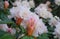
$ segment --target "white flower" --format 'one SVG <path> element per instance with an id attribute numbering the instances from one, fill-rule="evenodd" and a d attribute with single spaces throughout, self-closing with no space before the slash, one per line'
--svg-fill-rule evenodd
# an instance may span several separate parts
<path id="1" fill-rule="evenodd" d="M 21 2 L 21 0 L 16 0 L 13 4 L 13 5 L 16 4 L 17 6 L 18 7 L 14 7 L 10 9 L 11 15 L 7 16 L 10 18 L 17 16 L 19 17 L 19 13 L 22 13 L 30 9 L 30 8 L 29 4 L 26 0 Z"/>
<path id="2" fill-rule="evenodd" d="M 30 13 L 30 10 L 29 10 L 30 9 L 29 2 L 27 2 L 26 0 L 25 1 L 23 1 L 20 3 L 19 1 L 16 1 L 14 4 L 16 3 L 17 7 L 14 7 L 10 9 L 11 15 L 8 16 L 9 18 L 12 18 L 16 16 L 18 17 L 24 17 L 25 18 L 27 14 L 29 14 Z M 25 16 L 25 17 L 24 16 Z M 28 16 L 27 17 L 28 17 Z"/>
<path id="3" fill-rule="evenodd" d="M 30 12 L 26 13 L 27 15 L 25 15 L 24 13 L 23 14 L 21 14 L 23 17 L 24 20 L 23 21 L 21 24 L 26 29 L 26 22 L 31 18 L 33 18 L 35 20 L 35 24 L 39 20 L 39 16 L 34 13 L 31 12 L 29 13 Z M 24 14 L 24 15 L 23 15 Z"/>
<path id="4" fill-rule="evenodd" d="M 21 7 L 18 15 L 20 15 L 18 16 L 24 19 L 25 19 L 29 18 L 31 14 L 30 15 L 30 10 L 29 9 L 25 7 Z"/>
<path id="5" fill-rule="evenodd" d="M 39 19 L 39 16 L 34 13 L 30 13 L 31 15 L 27 20 L 23 21 L 24 22 L 20 24 L 26 29 L 27 25 L 26 27 L 26 21 L 27 21 L 31 18 L 33 18 L 35 21 L 35 29 L 33 33 L 33 36 L 37 37 L 39 34 L 45 33 L 49 32 L 47 30 L 47 28 L 43 22 L 42 23 L 42 19 Z"/>
<path id="6" fill-rule="evenodd" d="M 48 11 L 46 10 L 48 9 L 42 8 L 36 8 L 35 11 L 40 17 L 47 19 L 48 18 L 52 18 L 54 16 Z"/>
<path id="7" fill-rule="evenodd" d="M 30 9 L 30 7 L 29 2 L 25 1 L 22 1 L 21 5 L 26 7 Z"/>
<path id="8" fill-rule="evenodd" d="M 35 7 L 34 1 L 32 0 L 30 0 L 29 3 L 29 4 L 31 8 Z"/>
<path id="9" fill-rule="evenodd" d="M 21 4 L 21 0 L 17 0 L 12 4 L 15 6 L 20 6 Z"/>
<path id="10" fill-rule="evenodd" d="M 38 34 L 46 33 L 47 32 L 47 28 L 42 21 L 42 20 L 39 19 L 39 16 L 34 13 L 30 12 L 29 10 L 27 11 L 23 10 L 25 11 L 22 13 L 20 13 L 20 18 L 21 16 L 24 20 L 21 24 L 26 30 L 27 25 L 26 27 L 26 22 L 31 18 L 33 18 L 35 21 L 35 25 L 36 23 L 35 28 L 35 29 L 33 33 L 33 36 L 36 36 L 37 38 Z M 25 14 L 25 12 L 26 12 L 26 13 Z"/>
<path id="11" fill-rule="evenodd" d="M 26 30 L 27 25 L 26 27 L 26 22 L 31 18 L 33 18 L 35 21 L 35 25 L 36 23 L 35 28 L 35 29 L 33 33 L 33 36 L 36 36 L 37 38 L 38 34 L 46 33 L 47 32 L 47 28 L 42 21 L 42 20 L 39 19 L 39 16 L 34 13 L 32 13 L 29 9 L 25 8 L 20 8 L 21 10 L 19 14 L 20 17 L 24 19 L 22 23 L 21 24 Z"/>
<path id="12" fill-rule="evenodd" d="M 36 13 L 41 17 L 47 19 L 48 18 L 52 18 L 53 17 L 52 13 L 48 11 L 48 6 L 45 4 L 41 4 L 35 9 L 35 13 Z"/>
<path id="13" fill-rule="evenodd" d="M 47 28 L 42 21 L 42 19 L 41 19 L 37 21 L 34 32 L 33 31 L 33 36 L 38 37 L 39 34 L 47 33 L 47 31 L 48 33 Z"/>
<path id="14" fill-rule="evenodd" d="M 34 13 L 30 11 L 28 7 L 24 5 L 22 6 L 21 4 L 21 6 L 10 9 L 12 10 L 10 11 L 13 17 L 17 16 L 17 17 L 21 17 L 23 20 L 24 21 L 20 24 L 26 29 L 26 24 L 27 26 L 26 22 L 31 18 L 33 18 L 35 21 L 35 25 L 36 23 L 35 28 L 35 29 L 33 33 L 33 36 L 36 36 L 37 38 L 38 34 L 47 33 L 47 28 L 44 23 L 43 23 L 41 19 L 39 19 L 39 16 Z M 23 5 L 25 3 L 24 1 Z M 14 15 L 15 16 L 13 16 L 13 15 Z"/>
<path id="15" fill-rule="evenodd" d="M 0 29 L 6 32 L 7 32 L 8 27 L 7 24 L 0 24 Z"/>
<path id="16" fill-rule="evenodd" d="M 10 17 L 10 15 L 7 17 L 11 18 L 16 16 L 19 17 L 23 18 L 25 15 L 25 18 L 28 13 L 29 15 L 30 10 L 28 9 L 31 9 L 27 7 L 26 3 L 29 4 L 26 2 L 25 1 L 21 3 L 23 4 L 17 7 L 14 7 L 10 9 L 11 15 Z M 25 5 L 26 5 L 26 6 L 25 7 Z M 28 17 L 28 16 L 27 15 L 27 17 Z"/>
<path id="17" fill-rule="evenodd" d="M 12 18 L 16 16 L 16 13 L 18 16 L 19 10 L 21 8 L 17 7 L 12 7 L 10 10 L 10 14 L 12 15 L 8 15 L 8 18 Z"/>
<path id="18" fill-rule="evenodd" d="M 54 26 L 59 22 L 54 18 L 51 18 L 49 21 L 49 25 Z"/>
<path id="19" fill-rule="evenodd" d="M 60 5 L 60 0 L 55 0 L 55 3 L 58 5 Z"/>
<path id="20" fill-rule="evenodd" d="M 57 26 L 56 24 L 55 32 L 54 32 L 59 39 L 60 39 L 60 22 L 58 22 Z"/>

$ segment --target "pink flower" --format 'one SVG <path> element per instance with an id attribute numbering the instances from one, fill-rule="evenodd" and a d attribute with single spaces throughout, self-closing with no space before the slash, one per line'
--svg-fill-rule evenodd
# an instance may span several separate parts
<path id="1" fill-rule="evenodd" d="M 27 32 L 28 36 L 31 36 L 33 33 L 35 26 L 35 20 L 32 18 L 28 20 L 27 23 Z"/>
<path id="2" fill-rule="evenodd" d="M 8 28 L 7 31 L 9 33 L 12 35 L 14 35 L 16 32 L 17 31 L 13 28 Z"/>

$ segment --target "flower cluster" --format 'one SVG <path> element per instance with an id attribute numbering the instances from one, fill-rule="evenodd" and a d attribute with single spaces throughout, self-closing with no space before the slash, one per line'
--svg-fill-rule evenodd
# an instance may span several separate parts
<path id="1" fill-rule="evenodd" d="M 34 37 L 38 37 L 40 35 L 44 34 L 44 33 L 49 33 L 49 32 L 52 32 L 52 34 L 54 34 L 57 37 L 59 38 L 60 35 L 60 18 L 56 16 L 53 16 L 53 15 L 51 11 L 53 10 L 51 8 L 49 8 L 49 6 L 51 3 L 48 0 L 45 4 L 42 3 L 39 6 L 35 7 L 34 1 L 32 0 L 27 1 L 27 0 L 16 0 L 14 3 L 12 3 L 13 6 L 12 8 L 11 7 L 9 11 L 10 11 L 10 15 L 8 15 L 8 17 L 10 19 L 14 18 L 15 22 L 14 23 L 18 26 L 19 26 L 19 28 L 17 27 L 16 28 L 10 27 L 10 29 L 7 24 L 0 24 L 0 29 L 6 32 L 11 33 L 12 35 L 16 34 L 16 32 L 19 32 L 20 33 L 21 30 L 19 29 L 21 25 L 26 30 L 26 33 L 21 34 L 23 35 L 22 38 L 24 35 L 27 35 L 27 36 L 34 36 Z M 49 31 L 49 25 L 50 25 L 50 27 L 52 27 L 52 28 L 55 27 L 54 32 L 52 32 L 51 28 L 50 31 Z M 59 5 L 59 2 L 60 0 L 55 0 L 55 3 Z M 7 9 L 8 6 L 9 5 L 8 2 L 6 1 L 7 2 L 7 6 L 5 5 L 5 9 Z M 34 12 L 31 11 L 30 9 L 35 7 Z M 47 22 L 44 22 L 44 19 L 45 21 L 47 20 Z M 45 20 L 45 19 L 47 19 Z M 48 24 L 46 25 L 46 24 Z M 1 20 L 0 20 L 1 21 Z M 11 26 L 11 25 L 10 25 Z M 20 34 L 19 34 L 20 35 Z M 21 36 L 20 37 L 21 37 Z"/>
<path id="2" fill-rule="evenodd" d="M 43 22 L 42 19 L 40 19 L 38 15 L 35 14 L 35 12 L 31 12 L 29 8 L 28 6 L 27 8 L 28 3 L 27 5 L 27 1 L 22 1 L 22 4 L 16 7 L 11 8 L 10 10 L 12 17 L 16 18 L 17 17 L 23 19 L 23 20 L 20 25 L 22 25 L 25 29 L 28 28 L 28 31 L 27 31 L 29 35 L 32 34 L 33 36 L 38 37 L 39 34 L 45 33 L 49 32 L 47 30 L 47 28 Z M 33 30 L 33 32 L 30 30 L 33 29 L 28 27 L 30 26 L 31 27 L 35 27 Z M 32 18 L 34 21 L 35 22 L 28 21 Z M 14 17 L 13 15 L 14 13 Z M 31 1 L 30 0 L 30 2 L 31 2 Z M 23 4 L 24 4 L 24 5 L 23 6 Z M 31 23 L 30 24 L 30 22 L 31 22 Z M 30 33 L 31 34 L 29 34 L 29 33 Z"/>

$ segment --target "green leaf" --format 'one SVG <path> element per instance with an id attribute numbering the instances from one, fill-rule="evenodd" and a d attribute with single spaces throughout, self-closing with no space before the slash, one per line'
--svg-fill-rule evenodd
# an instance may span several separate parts
<path id="1" fill-rule="evenodd" d="M 0 30 L 0 39 L 15 39 L 15 37 L 6 32 Z"/>
<path id="2" fill-rule="evenodd" d="M 48 34 L 47 34 L 43 33 L 45 34 L 39 35 L 40 36 L 36 38 L 38 39 L 49 39 L 48 36 Z"/>
<path id="3" fill-rule="evenodd" d="M 34 37 L 30 36 L 25 36 L 20 39 L 34 39 Z"/>
<path id="4" fill-rule="evenodd" d="M 4 11 L 5 16 L 6 15 L 10 15 L 10 11 L 11 10 L 7 9 L 5 10 Z"/>
<path id="5" fill-rule="evenodd" d="M 12 24 L 14 22 L 10 21 L 0 21 L 0 24 Z"/>
<path id="6" fill-rule="evenodd" d="M 10 19 L 5 15 L 6 14 L 0 13 L 0 14 L 0 20 L 1 18 L 0 24 L 6 24 L 15 23 Z"/>
<path id="7" fill-rule="evenodd" d="M 5 34 L 1 37 L 0 38 L 3 39 L 16 39 L 14 37 L 9 34 Z"/>
<path id="8" fill-rule="evenodd" d="M 0 31 L 0 37 L 4 35 L 6 32 L 5 32 L 1 30 Z"/>
<path id="9" fill-rule="evenodd" d="M 25 31 L 24 27 L 20 26 L 19 29 L 21 30 L 20 33 L 26 33 L 26 29 Z"/>

